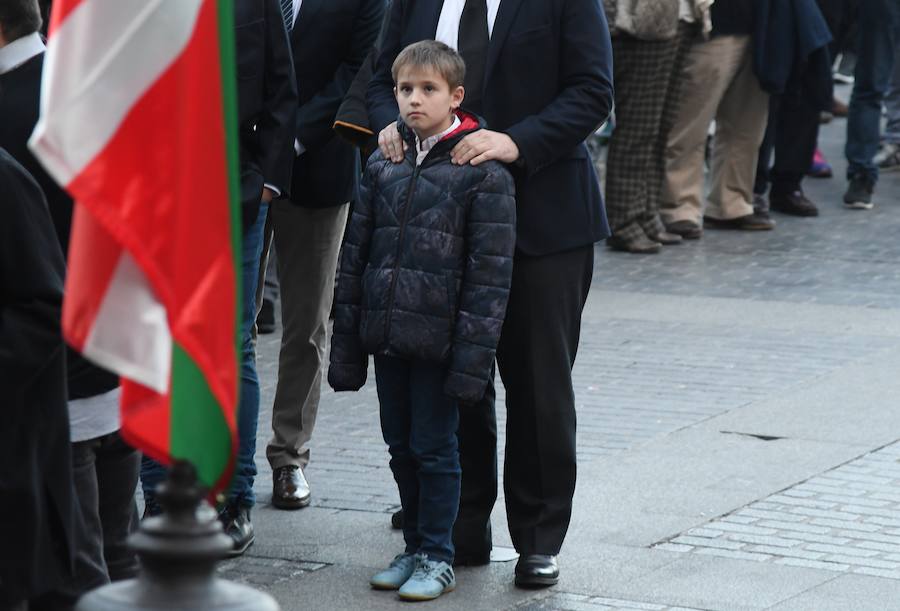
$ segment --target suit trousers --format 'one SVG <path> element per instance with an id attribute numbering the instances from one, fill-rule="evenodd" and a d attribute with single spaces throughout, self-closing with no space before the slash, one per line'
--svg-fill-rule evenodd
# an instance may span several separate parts
<path id="1" fill-rule="evenodd" d="M 681 83 L 681 69 L 692 38 L 693 28 L 682 21 L 677 36 L 671 40 L 647 41 L 621 34 L 613 38 L 616 92 L 616 123 L 609 145 L 606 178 L 606 208 L 613 235 L 628 240 L 657 236 L 664 230 L 659 214 L 659 199 L 665 161 L 664 157 L 668 134 L 674 118 L 673 109 Z"/>
<path id="2" fill-rule="evenodd" d="M 811 164 L 818 140 L 820 117 L 820 112 L 802 90 L 801 79 L 789 84 L 788 90 L 784 94 L 771 96 L 769 108 L 769 119 L 763 142 L 760 148 L 754 192 L 758 194 L 765 194 L 771 184 L 771 195 L 784 195 L 801 190 L 801 183 Z M 774 164 L 772 164 L 772 154 L 774 150 Z"/>
<path id="3" fill-rule="evenodd" d="M 766 129 L 769 96 L 762 89 L 754 73 L 750 36 L 718 36 L 707 40 L 697 39 L 688 53 L 683 74 L 682 93 L 675 122 L 669 136 L 666 154 L 666 171 L 661 202 L 661 215 L 666 225 L 685 220 L 700 224 L 703 215 L 722 220 L 753 214 L 752 200 L 758 153 Z M 712 120 L 717 121 L 711 161 L 711 179 L 705 214 L 703 210 L 705 144 Z"/>
<path id="4" fill-rule="evenodd" d="M 558 554 L 570 522 L 576 475 L 576 410 L 571 375 L 579 342 L 582 313 L 592 279 L 594 249 L 592 245 L 565 252 L 537 257 L 516 256 L 508 307 L 497 353 L 497 362 L 506 393 L 507 421 L 504 484 L 508 522 L 513 544 L 520 554 Z M 457 558 L 490 550 L 489 518 L 497 488 L 493 387 L 477 406 L 461 406 L 459 436 L 462 477 L 460 508 L 454 533 Z"/>
<path id="5" fill-rule="evenodd" d="M 267 446 L 266 454 L 272 469 L 290 465 L 306 468 L 311 453 L 308 446 L 315 425 L 326 358 L 328 321 L 333 301 L 335 275 L 339 251 L 348 215 L 349 204 L 334 207 L 316 208 L 305 207 L 280 199 L 272 207 L 274 242 L 277 253 L 277 271 L 281 293 L 281 307 L 283 331 L 272 420 L 273 435 Z"/>

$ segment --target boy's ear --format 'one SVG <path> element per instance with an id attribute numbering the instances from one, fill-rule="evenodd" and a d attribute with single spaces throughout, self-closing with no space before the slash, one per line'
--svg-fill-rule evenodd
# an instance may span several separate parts
<path id="1" fill-rule="evenodd" d="M 463 86 L 458 86 L 451 94 L 451 108 L 455 110 L 459 108 L 465 96 L 465 90 Z"/>
<path id="2" fill-rule="evenodd" d="M 396 85 L 393 88 L 393 94 L 396 99 L 398 93 L 398 89 Z"/>

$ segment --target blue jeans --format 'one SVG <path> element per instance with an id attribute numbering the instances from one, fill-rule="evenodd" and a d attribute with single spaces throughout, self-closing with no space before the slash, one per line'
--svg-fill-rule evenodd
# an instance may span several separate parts
<path id="1" fill-rule="evenodd" d="M 404 513 L 404 537 L 407 553 L 425 553 L 430 559 L 453 563 L 454 551 L 451 536 L 459 505 L 461 473 L 457 437 L 459 414 L 457 404 L 443 393 L 445 367 L 433 363 L 382 356 L 375 356 L 376 380 L 383 436 L 391 454 L 390 466 L 397 484 Z"/>
<path id="2" fill-rule="evenodd" d="M 256 314 L 256 293 L 260 262 L 264 241 L 264 230 L 269 204 L 262 204 L 256 220 L 243 234 L 242 261 L 242 290 L 241 331 L 242 343 L 238 419 L 238 436 L 239 446 L 234 475 L 231 484 L 229 502 L 251 507 L 255 504 L 254 481 L 257 470 L 255 462 L 256 442 L 260 397 L 259 381 L 256 369 L 255 341 L 253 336 Z M 141 466 L 141 482 L 145 497 L 153 499 L 156 486 L 165 479 L 166 469 L 158 463 L 144 456 Z"/>
<path id="3" fill-rule="evenodd" d="M 895 0 L 865 0 L 859 3 L 859 13 L 857 50 L 858 56 L 855 72 L 855 81 L 849 109 L 845 152 L 848 162 L 848 180 L 858 177 L 877 182 L 878 171 L 874 158 L 878 151 L 880 140 L 880 125 L 883 101 L 890 85 L 894 61 L 896 44 L 900 38 L 900 3 Z"/>

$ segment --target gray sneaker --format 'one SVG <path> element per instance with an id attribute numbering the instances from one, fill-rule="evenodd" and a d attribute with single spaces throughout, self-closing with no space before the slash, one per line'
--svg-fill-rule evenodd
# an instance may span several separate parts
<path id="1" fill-rule="evenodd" d="M 409 601 L 424 601 L 436 599 L 443 593 L 452 591 L 456 584 L 455 575 L 451 566 L 444 561 L 429 560 L 425 554 L 416 554 L 416 568 L 412 575 L 400 589 L 399 594 L 401 599 Z"/>
<path id="2" fill-rule="evenodd" d="M 873 160 L 881 172 L 891 172 L 900 171 L 900 145 L 892 143 L 884 143 L 879 152 Z"/>
<path id="3" fill-rule="evenodd" d="M 415 570 L 417 563 L 416 556 L 412 554 L 401 554 L 396 556 L 390 564 L 388 568 L 374 575 L 370 580 L 370 584 L 373 588 L 381 590 L 397 590 L 408 580 Z"/>
<path id="4" fill-rule="evenodd" d="M 870 179 L 863 177 L 854 177 L 851 180 L 843 199 L 845 207 L 850 209 L 867 210 L 873 208 L 872 197 L 874 189 L 874 184 Z"/>

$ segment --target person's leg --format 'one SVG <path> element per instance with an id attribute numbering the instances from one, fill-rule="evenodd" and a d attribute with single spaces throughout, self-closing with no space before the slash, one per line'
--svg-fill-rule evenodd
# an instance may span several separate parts
<path id="1" fill-rule="evenodd" d="M 141 455 L 123 441 L 117 432 L 101 439 L 97 454 L 96 465 L 99 499 L 99 513 L 103 534 L 103 552 L 111 582 L 136 577 L 138 570 L 138 562 L 135 552 L 127 545 L 127 539 L 137 528 L 137 510 L 134 494 L 139 472 Z"/>
<path id="2" fill-rule="evenodd" d="M 753 214 L 753 186 L 760 147 L 766 130 L 769 102 L 769 95 L 763 91 L 754 73 L 750 36 L 723 36 L 727 39 L 728 61 L 731 78 L 718 106 L 716 114 L 716 131 L 711 159 L 711 186 L 708 198 L 708 206 L 705 216 L 719 220 L 730 220 Z"/>
<path id="3" fill-rule="evenodd" d="M 789 88 L 782 97 L 782 105 L 778 119 L 778 126 L 775 138 L 775 159 L 771 174 L 772 185 L 771 196 L 775 199 L 795 193 L 802 192 L 802 180 L 808 171 L 815 152 L 819 130 L 819 111 L 804 92 L 802 81 L 789 83 Z"/>
<path id="4" fill-rule="evenodd" d="M 241 323 L 241 378 L 238 413 L 238 435 L 239 445 L 235 471 L 230 490 L 229 504 L 251 508 L 256 500 L 253 485 L 257 470 L 255 462 L 256 438 L 258 423 L 260 389 L 256 366 L 256 355 L 254 335 L 256 312 L 256 293 L 260 259 L 263 247 L 265 223 L 269 205 L 262 204 L 256 220 L 243 234 L 242 265 L 243 288 Z"/>
<path id="5" fill-rule="evenodd" d="M 390 467 L 397 485 L 404 514 L 403 534 L 406 546 L 405 553 L 414 554 L 418 552 L 421 545 L 419 530 L 419 481 L 417 475 L 417 463 L 410 449 L 411 427 L 410 378 L 410 363 L 403 359 L 377 355 L 374 359 L 382 434 L 391 456 Z"/>
<path id="6" fill-rule="evenodd" d="M 737 66 L 737 52 L 733 37 L 717 37 L 707 41 L 695 40 L 686 57 L 682 80 L 681 98 L 675 104 L 677 109 L 666 147 L 665 178 L 663 182 L 660 209 L 661 216 L 666 226 L 682 221 L 688 221 L 700 226 L 702 216 L 704 181 L 704 164 L 706 141 L 709 127 L 723 94 L 731 81 Z"/>
<path id="7" fill-rule="evenodd" d="M 462 474 L 459 512 L 453 530 L 453 542 L 456 551 L 455 560 L 458 564 L 479 565 L 489 563 L 492 544 L 490 516 L 497 498 L 498 482 L 497 447 L 497 430 L 495 404 L 496 390 L 492 379 L 487 386 L 484 398 L 470 409 L 460 409 L 458 435 L 459 451 Z"/>
<path id="8" fill-rule="evenodd" d="M 273 470 L 288 466 L 305 468 L 309 461 L 308 443 L 312 435 L 318 409 L 327 345 L 327 327 L 333 299 L 336 265 L 348 213 L 348 205 L 326 208 L 306 208 L 287 201 L 278 201 L 273 208 L 275 233 L 274 245 L 278 255 L 278 275 L 281 280 L 281 306 L 283 331 L 272 420 L 273 435 L 267 446 L 266 455 Z"/>
<path id="9" fill-rule="evenodd" d="M 158 504 L 156 498 L 156 488 L 165 480 L 167 473 L 167 469 L 161 464 L 145 455 L 142 455 L 140 465 L 140 481 L 145 505 L 143 515 L 143 517 L 151 517 L 157 515 L 161 512 L 161 508 Z"/>
<path id="10" fill-rule="evenodd" d="M 900 4 L 893 0 L 867 0 L 859 4 L 857 52 L 858 56 L 855 72 L 855 81 L 849 109 L 845 153 L 848 161 L 847 180 L 860 179 L 874 185 L 878 178 L 878 169 L 874 161 L 880 143 L 880 125 L 884 96 L 888 89 L 892 73 L 897 40 L 897 28 L 900 21 Z"/>
<path id="11" fill-rule="evenodd" d="M 589 291 L 593 268 L 593 245 L 571 251 L 539 257 L 516 257 L 508 308 L 497 353 L 499 369 L 506 389 L 507 433 L 504 472 L 504 486 L 510 534 L 515 548 L 524 556 L 532 554 L 557 555 L 565 537 L 571 514 L 576 474 L 575 432 L 576 418 L 572 374 L 580 335 L 582 311 Z"/>
<path id="12" fill-rule="evenodd" d="M 650 198 L 648 175 L 653 163 L 653 155 L 657 140 L 667 85 L 665 77 L 669 71 L 677 41 L 643 41 L 624 34 L 613 38 L 616 91 L 616 126 L 609 143 L 606 184 L 606 208 L 614 238 L 624 244 L 647 240 L 648 236 L 641 224 Z M 658 234 L 663 228 L 652 227 L 654 234 Z"/>
<path id="13" fill-rule="evenodd" d="M 894 66 L 890 82 L 889 89 L 884 100 L 884 104 L 887 121 L 884 134 L 883 141 L 889 144 L 900 145 L 900 39 L 895 43 Z"/>
<path id="14" fill-rule="evenodd" d="M 776 133 L 779 125 L 781 95 L 771 95 L 769 105 L 769 112 L 766 130 L 759 151 L 753 191 L 755 196 L 765 196 L 769 189 L 771 174 L 772 155 L 774 150 Z"/>
<path id="15" fill-rule="evenodd" d="M 409 447 L 418 466 L 417 473 L 419 486 L 418 529 L 420 543 L 419 552 L 427 555 L 430 559 L 452 564 L 454 556 L 451 535 L 459 504 L 461 472 L 458 451 L 457 432 L 459 410 L 457 404 L 443 393 L 443 387 L 446 368 L 440 364 L 412 361 L 410 369 L 411 427 L 409 441 Z"/>

